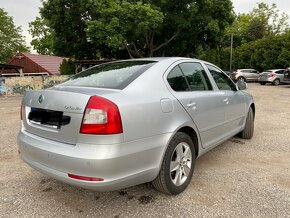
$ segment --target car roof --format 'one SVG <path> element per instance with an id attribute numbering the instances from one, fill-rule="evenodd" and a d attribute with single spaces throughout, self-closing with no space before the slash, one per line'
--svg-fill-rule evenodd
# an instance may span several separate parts
<path id="1" fill-rule="evenodd" d="M 184 57 L 148 57 L 144 58 L 135 58 L 123 60 L 119 60 L 122 61 L 159 61 L 157 62 L 168 60 L 176 61 L 179 60 L 188 60 L 199 61 L 203 61 L 201 60 L 192 58 Z"/>
<path id="2" fill-rule="evenodd" d="M 284 69 L 271 69 L 267 70 L 263 70 L 266 71 L 275 71 L 286 70 Z"/>
<path id="3" fill-rule="evenodd" d="M 246 69 L 236 69 L 239 70 L 256 70 L 254 69 L 250 69 L 246 68 L 248 69 L 244 68 Z"/>

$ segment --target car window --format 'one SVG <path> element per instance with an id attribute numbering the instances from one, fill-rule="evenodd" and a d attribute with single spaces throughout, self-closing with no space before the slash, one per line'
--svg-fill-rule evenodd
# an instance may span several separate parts
<path id="1" fill-rule="evenodd" d="M 278 74 L 283 74 L 284 72 L 284 70 L 280 70 L 280 71 L 275 72 Z"/>
<path id="2" fill-rule="evenodd" d="M 258 74 L 258 71 L 254 70 L 252 70 L 251 73 Z"/>
<path id="3" fill-rule="evenodd" d="M 212 87 L 208 77 L 207 77 L 206 73 L 204 69 L 200 63 L 182 63 L 179 65 L 188 83 L 191 90 L 191 91 L 195 91 L 212 90 Z"/>
<path id="4" fill-rule="evenodd" d="M 169 84 L 174 91 L 179 91 L 177 92 L 184 91 L 190 91 L 189 87 L 183 74 L 179 66 L 177 65 L 172 69 L 168 75 L 167 80 Z"/>
<path id="5" fill-rule="evenodd" d="M 236 85 L 232 82 L 230 78 L 223 73 L 222 71 L 215 67 L 211 65 L 206 64 L 207 67 L 215 81 L 217 85 L 220 90 L 231 90 L 236 91 Z"/>
<path id="6" fill-rule="evenodd" d="M 129 85 L 133 81 L 144 72 L 156 63 L 158 63 L 154 61 L 125 61 L 121 62 L 113 62 L 93 67 L 79 73 L 71 77 L 66 81 L 59 86 L 75 86 L 92 87 L 105 88 L 118 89 L 122 89 Z"/>

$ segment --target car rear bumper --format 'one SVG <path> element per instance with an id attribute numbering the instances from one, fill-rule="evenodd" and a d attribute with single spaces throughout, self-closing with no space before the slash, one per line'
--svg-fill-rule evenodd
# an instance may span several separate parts
<path id="1" fill-rule="evenodd" d="M 160 135 L 140 140 L 124 143 L 108 145 L 79 144 L 73 145 L 61 143 L 39 137 L 29 133 L 22 129 L 18 136 L 18 142 L 20 155 L 23 160 L 32 167 L 41 172 L 55 178 L 60 181 L 82 187 L 99 191 L 108 191 L 115 190 L 143 183 L 152 181 L 158 174 L 165 147 L 171 136 L 170 133 Z M 102 178 L 103 181 L 86 181 L 69 178 L 67 174 L 72 174 L 81 176 L 97 178 Z"/>

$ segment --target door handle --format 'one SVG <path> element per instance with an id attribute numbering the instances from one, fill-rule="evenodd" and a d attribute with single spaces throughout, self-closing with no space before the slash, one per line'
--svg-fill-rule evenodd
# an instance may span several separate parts
<path id="1" fill-rule="evenodd" d="M 223 101 L 224 103 L 229 104 L 229 99 L 227 98 L 226 97 Z"/>
<path id="2" fill-rule="evenodd" d="M 187 104 L 187 107 L 192 109 L 195 110 L 196 108 L 196 103 L 194 102 L 190 102 L 192 103 Z"/>

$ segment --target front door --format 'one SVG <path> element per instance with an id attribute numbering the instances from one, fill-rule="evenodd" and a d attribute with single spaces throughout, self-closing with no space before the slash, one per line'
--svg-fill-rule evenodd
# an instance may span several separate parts
<path id="1" fill-rule="evenodd" d="M 211 65 L 207 64 L 206 65 L 208 69 L 212 75 L 219 90 L 224 99 L 225 105 L 225 121 L 223 127 L 226 131 L 226 137 L 232 136 L 239 132 L 242 128 L 246 117 L 246 104 L 244 95 L 242 91 L 238 91 L 235 84 L 219 69 Z"/>

